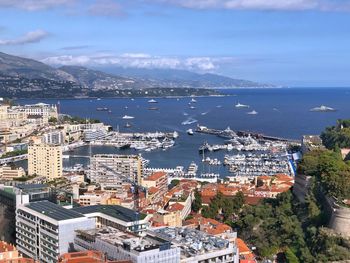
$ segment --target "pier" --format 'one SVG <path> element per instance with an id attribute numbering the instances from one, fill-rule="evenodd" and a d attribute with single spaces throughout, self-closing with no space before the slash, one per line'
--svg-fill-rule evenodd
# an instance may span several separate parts
<path id="1" fill-rule="evenodd" d="M 195 131 L 198 133 L 208 134 L 210 135 L 214 135 L 228 139 L 232 139 L 236 137 L 237 136 L 241 136 L 245 137 L 249 136 L 253 137 L 257 139 L 261 139 L 273 141 L 279 141 L 283 142 L 296 143 L 300 144 L 300 140 L 285 138 L 274 136 L 265 135 L 261 133 L 246 131 L 233 131 L 228 127 L 227 129 L 223 130 L 209 128 L 205 126 L 202 126 L 198 125 Z"/>

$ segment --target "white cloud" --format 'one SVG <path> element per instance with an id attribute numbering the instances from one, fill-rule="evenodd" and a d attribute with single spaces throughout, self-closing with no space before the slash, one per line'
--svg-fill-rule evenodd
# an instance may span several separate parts
<path id="1" fill-rule="evenodd" d="M 110 0 L 98 0 L 88 8 L 88 10 L 89 14 L 99 16 L 112 16 L 110 17 L 116 16 L 120 16 L 124 15 L 124 13 L 121 7 L 116 1 Z"/>
<path id="2" fill-rule="evenodd" d="M 183 69 L 207 72 L 211 72 L 219 68 L 221 64 L 232 63 L 235 59 L 231 57 L 173 57 L 153 56 L 148 54 L 138 53 L 127 53 L 119 55 L 104 54 L 92 55 L 93 56 L 86 55 L 74 56 L 70 55 L 54 56 L 43 59 L 42 62 L 53 65 L 69 65 L 92 66 L 118 66 L 125 67 L 148 68 L 159 68 L 164 69 L 168 68 L 175 69 Z"/>
<path id="3" fill-rule="evenodd" d="M 72 4 L 71 3 L 76 1 L 74 0 L 0 0 L 0 7 L 3 7 L 18 8 L 30 11 L 40 10 L 43 9 L 47 9 L 64 5 Z"/>
<path id="4" fill-rule="evenodd" d="M 49 35 L 46 31 L 42 30 L 35 30 L 37 31 L 33 31 L 29 32 L 22 36 L 16 39 L 0 39 L 0 45 L 21 45 L 30 43 L 34 43 L 39 42 L 43 39 L 47 37 Z"/>
<path id="5" fill-rule="evenodd" d="M 248 10 L 276 10 L 295 11 L 310 10 L 333 11 L 350 11 L 350 0 L 148 0 L 152 2 L 169 4 L 176 5 L 187 8 L 204 9 L 233 9 Z"/>

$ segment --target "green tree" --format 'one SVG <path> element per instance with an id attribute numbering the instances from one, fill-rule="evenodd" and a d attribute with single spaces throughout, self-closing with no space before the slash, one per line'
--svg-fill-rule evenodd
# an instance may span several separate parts
<path id="1" fill-rule="evenodd" d="M 299 263 L 299 261 L 297 257 L 290 248 L 287 248 L 285 252 L 285 255 L 287 263 Z"/>
<path id="2" fill-rule="evenodd" d="M 202 200 L 200 192 L 196 189 L 194 195 L 194 200 L 192 204 L 192 211 L 197 212 L 202 208 Z"/>

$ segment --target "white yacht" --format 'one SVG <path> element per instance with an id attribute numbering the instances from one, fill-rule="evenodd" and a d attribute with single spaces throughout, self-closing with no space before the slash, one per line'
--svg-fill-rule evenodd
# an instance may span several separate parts
<path id="1" fill-rule="evenodd" d="M 193 97 L 191 100 L 191 103 L 196 103 L 197 101 L 197 99 L 196 101 Z"/>
<path id="2" fill-rule="evenodd" d="M 125 115 L 121 118 L 124 119 L 134 119 L 135 117 L 127 115 Z"/>
<path id="3" fill-rule="evenodd" d="M 237 108 L 248 108 L 251 106 L 243 104 L 242 104 L 239 102 L 234 106 Z"/>
<path id="4" fill-rule="evenodd" d="M 148 99 L 148 103 L 157 103 L 157 101 L 153 99 L 149 100 Z"/>
<path id="5" fill-rule="evenodd" d="M 186 131 L 188 135 L 194 135 L 194 133 L 192 129 L 189 129 Z"/>
<path id="6" fill-rule="evenodd" d="M 317 107 L 310 109 L 310 111 L 317 112 L 333 112 L 337 110 L 335 109 L 334 108 L 323 105 L 319 106 L 321 107 Z"/>
<path id="7" fill-rule="evenodd" d="M 258 112 L 254 110 L 246 113 L 249 115 L 257 115 L 258 113 Z"/>

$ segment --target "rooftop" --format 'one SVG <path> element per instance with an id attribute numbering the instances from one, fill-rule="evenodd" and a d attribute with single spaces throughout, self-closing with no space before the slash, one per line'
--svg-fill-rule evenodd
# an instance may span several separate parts
<path id="1" fill-rule="evenodd" d="M 172 243 L 178 245 L 181 249 L 181 257 L 184 258 L 213 252 L 228 248 L 230 244 L 230 242 L 221 238 L 213 236 L 201 231 L 195 230 L 190 228 L 168 227 L 164 227 L 153 230 L 161 237 L 171 240 Z"/>
<path id="2" fill-rule="evenodd" d="M 30 190 L 37 189 L 46 188 L 49 186 L 45 184 L 19 184 L 15 186 L 17 187 L 16 188 L 23 190 Z"/>
<path id="3" fill-rule="evenodd" d="M 66 209 L 58 205 L 48 201 L 44 200 L 45 201 L 32 202 L 26 205 L 25 206 L 33 210 L 49 217 L 58 221 L 60 221 L 78 218 L 85 217 L 82 214 L 77 212 L 70 209 Z"/>
<path id="4" fill-rule="evenodd" d="M 160 238 L 155 235 L 147 234 L 141 237 L 131 233 L 122 231 L 115 228 L 109 227 L 105 227 L 101 229 L 78 230 L 77 233 L 78 238 L 86 239 L 89 240 L 93 240 L 98 239 L 106 242 L 115 246 L 122 246 L 126 245 L 132 250 L 139 251 L 137 252 L 155 249 L 159 248 L 160 245 L 167 243 L 169 243 L 168 241 Z"/>
<path id="5" fill-rule="evenodd" d="M 156 172 L 152 174 L 148 177 L 143 180 L 154 181 L 155 181 L 166 175 L 166 173 L 161 171 L 160 172 Z"/>
<path id="6" fill-rule="evenodd" d="M 11 251 L 15 251 L 16 250 L 15 246 L 4 241 L 0 241 L 0 253 Z"/>
<path id="7" fill-rule="evenodd" d="M 144 219 L 146 215 L 142 213 L 138 213 L 139 217 L 138 219 L 136 218 L 137 214 L 137 212 L 133 210 L 117 205 L 93 205 L 91 206 L 77 207 L 72 209 L 73 211 L 84 214 L 98 213 L 98 212 L 121 220 L 127 222 L 131 222 Z"/>

